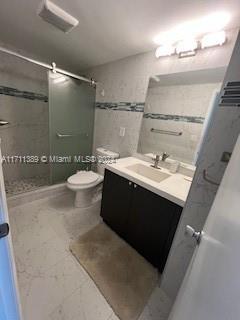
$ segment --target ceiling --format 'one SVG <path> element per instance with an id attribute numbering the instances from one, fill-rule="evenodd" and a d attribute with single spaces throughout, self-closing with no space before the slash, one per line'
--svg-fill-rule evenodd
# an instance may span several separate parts
<path id="1" fill-rule="evenodd" d="M 240 0 L 234 0 L 148 0 L 51 0 L 79 20 L 79 25 L 67 35 L 42 20 L 36 13 L 40 0 L 1 0 L 0 21 L 0 41 L 4 43 L 25 51 L 41 60 L 50 63 L 54 60 L 59 67 L 65 68 L 76 72 L 92 66 L 102 64 L 135 54 L 152 50 L 156 47 L 152 40 L 158 33 L 166 31 L 185 21 L 195 19 L 219 11 L 227 11 L 233 16 L 227 28 L 232 28 L 240 26 Z"/>

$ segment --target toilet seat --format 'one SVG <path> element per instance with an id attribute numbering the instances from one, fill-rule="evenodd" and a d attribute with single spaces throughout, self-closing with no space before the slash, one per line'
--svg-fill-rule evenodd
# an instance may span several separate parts
<path id="1" fill-rule="evenodd" d="M 92 171 L 87 171 L 81 170 L 83 171 L 79 171 L 75 174 L 71 176 L 67 179 L 67 184 L 70 189 L 74 191 L 77 190 L 85 189 L 90 188 L 102 182 L 104 177 Z"/>
<path id="2" fill-rule="evenodd" d="M 101 200 L 102 191 L 102 187 L 103 187 L 102 183 L 104 179 L 104 172 L 107 164 L 101 161 L 98 161 L 96 168 L 98 173 L 91 171 L 86 171 L 82 170 L 71 176 L 67 180 L 66 187 L 75 193 L 75 207 L 80 208 L 86 208 Z M 119 154 L 111 151 L 104 148 L 97 148 L 96 151 L 97 156 L 101 158 L 107 157 L 107 159 L 115 159 L 119 158 Z"/>

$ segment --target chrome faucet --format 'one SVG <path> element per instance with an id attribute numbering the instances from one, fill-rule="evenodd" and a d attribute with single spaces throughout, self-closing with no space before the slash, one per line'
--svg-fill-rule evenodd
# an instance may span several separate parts
<path id="1" fill-rule="evenodd" d="M 163 161 L 165 161 L 170 155 L 165 152 L 163 152 L 161 159 Z"/>
<path id="2" fill-rule="evenodd" d="M 150 166 L 157 169 L 161 169 L 158 165 L 158 164 L 160 160 L 160 155 L 156 155 L 154 159 L 153 157 L 152 159 L 154 162 L 155 163 Z"/>

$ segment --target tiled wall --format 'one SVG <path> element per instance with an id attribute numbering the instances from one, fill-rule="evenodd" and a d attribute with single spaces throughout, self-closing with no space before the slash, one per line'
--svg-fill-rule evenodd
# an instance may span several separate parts
<path id="1" fill-rule="evenodd" d="M 89 70 L 86 70 L 82 73 L 94 78 L 98 81 L 96 96 L 97 105 L 115 105 L 121 103 L 130 103 L 144 104 L 145 102 L 148 85 L 149 77 L 153 75 L 157 75 L 182 72 L 184 71 L 201 70 L 211 68 L 224 67 L 228 64 L 237 33 L 237 29 L 228 33 L 228 43 L 220 48 L 215 48 L 199 51 L 196 56 L 183 59 L 179 59 L 175 56 L 158 59 L 155 58 L 154 52 L 150 52 L 129 57 L 118 61 L 95 67 Z M 113 110 L 110 108 L 105 109 L 106 108 L 96 108 L 95 121 L 95 127 L 94 150 L 99 145 L 108 147 L 116 151 L 120 152 L 121 156 L 127 156 L 136 152 L 138 143 L 138 137 L 141 125 L 142 118 L 142 114 L 135 115 L 134 112 Z M 126 133 L 125 137 L 119 137 L 119 131 L 120 127 L 126 127 Z M 131 147 L 127 142 L 130 141 Z"/>
<path id="2" fill-rule="evenodd" d="M 104 146 L 112 150 L 120 153 L 122 157 L 127 156 L 131 154 L 136 150 L 144 107 L 144 102 L 129 103 L 123 102 L 118 103 L 112 102 L 108 103 L 102 102 L 97 102 L 96 105 L 95 116 L 94 131 L 95 129 L 93 151 L 95 151 L 98 146 Z M 120 138 L 119 134 L 120 128 L 122 125 L 125 129 L 125 136 Z"/>
<path id="3" fill-rule="evenodd" d="M 207 147 L 195 175 L 194 179 L 183 214 L 176 233 L 170 255 L 162 279 L 162 287 L 172 300 L 174 300 L 191 258 L 196 244 L 184 236 L 185 225 L 189 224 L 201 230 L 211 207 L 216 191 L 216 187 L 209 184 L 202 179 L 202 171 L 206 167 L 214 179 L 220 180 L 225 169 L 226 165 L 219 162 L 222 150 L 232 150 L 240 127 L 240 108 L 221 108 L 215 120 L 214 126 L 211 130 Z M 226 45 L 201 51 L 194 57 L 179 60 L 176 56 L 157 60 L 152 52 L 131 57 L 94 68 L 85 72 L 99 81 L 97 88 L 97 102 L 144 102 L 148 86 L 149 76 L 180 72 L 184 71 L 197 70 L 228 66 L 237 35 L 238 29 L 228 33 L 228 41 Z M 141 113 L 96 109 L 94 146 L 105 145 L 116 151 L 120 151 L 122 156 L 133 154 L 137 149 L 138 137 L 142 118 Z M 126 136 L 122 138 L 118 134 L 120 126 L 126 127 Z M 239 65 L 234 72 L 239 72 Z"/>
<path id="4" fill-rule="evenodd" d="M 145 109 L 143 119 L 138 148 L 138 152 L 143 154 L 148 153 L 153 153 L 160 154 L 165 151 L 173 158 L 188 163 L 193 163 L 195 151 L 201 136 L 204 119 L 213 96 L 217 89 L 220 90 L 222 84 L 218 83 L 208 83 L 204 84 L 181 85 L 167 86 L 155 86 L 148 89 L 145 105 Z M 167 135 L 161 135 L 150 130 L 152 128 L 183 133 L 179 136 Z"/>
<path id="5" fill-rule="evenodd" d="M 3 155 L 15 155 L 19 156 L 49 154 L 48 135 L 48 104 L 47 99 L 48 92 L 47 74 L 45 69 L 39 67 L 4 53 L 0 53 L 0 118 L 8 121 L 9 125 L 0 127 L 1 147 Z M 11 181 L 26 178 L 42 176 L 48 176 L 49 172 L 48 164 L 25 164 L 4 164 L 4 174 L 5 180 Z"/>
<path id="6" fill-rule="evenodd" d="M 93 153 L 98 146 L 103 146 L 113 151 L 120 153 L 121 157 L 128 156 L 132 154 L 136 151 L 137 147 L 143 112 L 111 111 L 113 110 L 102 110 L 97 108 L 95 111 L 95 118 L 94 129 L 95 133 L 94 136 Z M 119 137 L 119 131 L 121 126 L 125 128 L 125 137 Z"/>

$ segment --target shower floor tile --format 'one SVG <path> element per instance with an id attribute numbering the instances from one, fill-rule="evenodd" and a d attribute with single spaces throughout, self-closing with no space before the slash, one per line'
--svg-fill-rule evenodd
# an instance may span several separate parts
<path id="1" fill-rule="evenodd" d="M 74 195 L 67 193 L 60 196 L 35 201 L 9 209 L 9 214 L 17 271 L 24 320 L 119 320 L 95 284 L 85 271 L 72 255 L 69 250 L 70 241 L 80 235 L 85 233 L 100 222 L 100 202 L 89 208 L 83 209 L 73 207 Z M 144 310 L 139 320 L 166 320 L 171 304 L 160 288 L 156 288 Z"/>
<path id="2" fill-rule="evenodd" d="M 47 177 L 34 177 L 32 178 L 28 178 L 11 181 L 5 181 L 5 187 L 7 195 L 14 195 L 18 194 L 35 190 L 41 187 L 49 185 L 49 178 Z"/>

